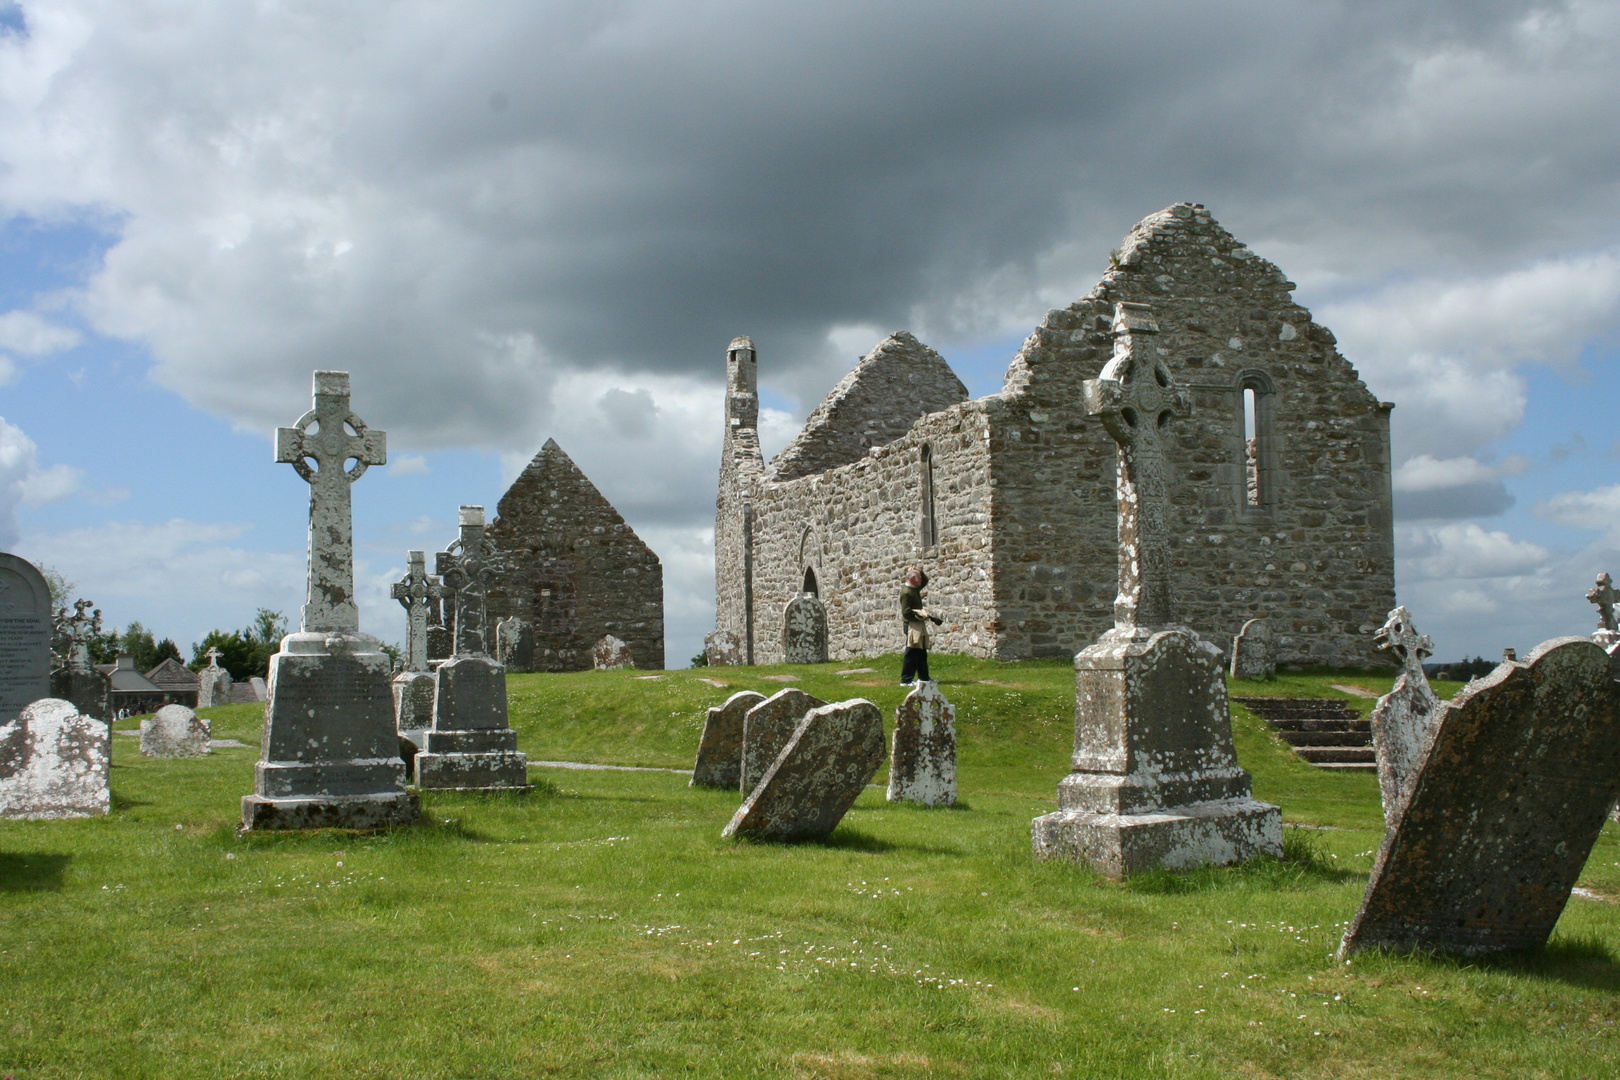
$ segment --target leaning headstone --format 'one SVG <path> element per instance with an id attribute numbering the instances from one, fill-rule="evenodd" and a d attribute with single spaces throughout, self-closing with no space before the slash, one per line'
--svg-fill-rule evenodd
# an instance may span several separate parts
<path id="1" fill-rule="evenodd" d="M 30 703 L 50 696 L 52 610 L 50 591 L 45 579 L 32 564 L 12 554 L 0 552 L 0 723 L 16 718 Z"/>
<path id="2" fill-rule="evenodd" d="M 170 704 L 161 708 L 151 717 L 140 721 L 140 751 L 143 756 L 160 757 L 198 757 L 210 754 L 211 725 L 209 720 L 198 717 L 192 709 L 182 705 Z"/>
<path id="3" fill-rule="evenodd" d="M 738 789 L 740 784 L 743 743 L 744 720 L 748 711 L 765 700 L 764 695 L 754 691 L 745 690 L 732 695 L 723 705 L 708 709 L 696 757 L 690 786 L 699 786 Z"/>
<path id="4" fill-rule="evenodd" d="M 69 702 L 44 697 L 20 710 L 20 715 L 0 723 L 0 818 L 29 819 L 54 819 L 106 815 L 110 809 L 110 730 L 108 724 L 79 714 Z"/>
<path id="5" fill-rule="evenodd" d="M 1275 678 L 1276 668 L 1276 649 L 1275 640 L 1268 618 L 1261 617 L 1247 621 L 1233 640 L 1230 673 L 1233 679 L 1266 680 Z"/>
<path id="6" fill-rule="evenodd" d="M 745 661 L 743 644 L 737 635 L 728 630 L 715 630 L 705 636 L 705 659 L 708 666 L 742 666 Z"/>
<path id="7" fill-rule="evenodd" d="M 809 593 L 800 593 L 789 602 L 784 612 L 783 635 L 785 662 L 795 664 L 823 663 L 828 659 L 828 638 L 826 609 L 819 597 Z"/>
<path id="8" fill-rule="evenodd" d="M 251 676 L 248 681 L 248 685 L 252 694 L 252 700 L 263 702 L 269 700 L 268 684 L 264 678 L 259 676 Z"/>
<path id="9" fill-rule="evenodd" d="M 198 708 L 206 708 L 231 703 L 233 682 L 228 670 L 219 666 L 218 661 L 221 654 L 217 648 L 211 647 L 206 654 L 210 664 L 199 672 L 199 695 Z"/>
<path id="10" fill-rule="evenodd" d="M 1620 688 L 1610 674 L 1607 654 L 1586 638 L 1564 637 L 1541 643 L 1521 662 L 1504 663 L 1442 704 L 1426 756 L 1378 852 L 1363 902 L 1342 940 L 1341 956 L 1363 949 L 1426 950 L 1469 955 L 1540 947 L 1549 937 L 1620 790 Z"/>
<path id="11" fill-rule="evenodd" d="M 391 661 L 376 638 L 361 632 L 354 592 L 351 486 L 370 466 L 386 463 L 385 433 L 371 430 L 350 408 L 348 372 L 318 371 L 314 375 L 314 406 L 294 427 L 277 429 L 275 460 L 291 465 L 310 486 L 307 601 L 302 610 L 299 632 L 287 635 L 270 661 L 269 699 L 254 794 L 242 798 L 243 829 L 378 828 L 415 823 L 418 815 L 418 798 L 405 789 L 405 767 L 399 752 L 390 687 Z"/>
<path id="12" fill-rule="evenodd" d="M 832 832 L 871 780 L 884 758 L 883 717 L 876 706 L 862 698 L 817 707 L 804 716 L 780 753 L 721 834 L 764 840 L 821 839 Z"/>
<path id="13" fill-rule="evenodd" d="M 627 644 L 613 635 L 606 635 L 595 643 L 592 649 L 593 667 L 598 670 L 617 669 L 633 666 L 633 657 Z"/>
<path id="14" fill-rule="evenodd" d="M 806 714 L 811 710 L 827 703 L 796 688 L 787 688 L 749 708 L 744 715 L 739 791 L 745 796 L 754 789 Z"/>
<path id="15" fill-rule="evenodd" d="M 94 602 L 80 598 L 75 602 L 72 616 L 63 611 L 57 618 L 55 628 L 57 643 L 65 658 L 63 665 L 51 672 L 51 697 L 69 701 L 82 714 L 107 722 L 111 721 L 111 681 L 108 675 L 95 669 L 89 656 L 89 644 L 103 631 L 100 609 L 87 614 Z"/>
<path id="16" fill-rule="evenodd" d="M 1392 823 L 1422 760 L 1423 751 L 1439 712 L 1440 700 L 1430 686 L 1422 661 L 1434 651 L 1431 637 L 1417 634 L 1408 610 L 1401 606 L 1393 609 L 1375 637 L 1376 648 L 1391 653 L 1402 668 L 1390 694 L 1381 697 L 1370 718 L 1386 826 Z"/>
<path id="17" fill-rule="evenodd" d="M 436 570 L 454 596 L 455 653 L 436 670 L 432 725 L 425 732 L 414 766 L 419 788 L 528 791 L 527 759 L 517 748 L 517 735 L 509 726 L 505 667 L 488 656 L 486 649 L 487 586 L 502 568 L 495 547 L 486 535 L 483 506 L 461 506 L 459 516 L 459 535 L 449 550 L 436 553 Z"/>
<path id="18" fill-rule="evenodd" d="M 1086 862 L 1113 878 L 1138 870 L 1236 862 L 1259 854 L 1282 855 L 1280 811 L 1253 799 L 1249 774 L 1235 761 L 1221 650 L 1176 621 L 1170 590 L 1170 530 L 1164 519 L 1169 504 L 1163 456 L 1173 419 L 1190 413 L 1190 397 L 1175 383 L 1154 342 L 1157 330 L 1146 305 L 1119 303 L 1114 316 L 1114 354 L 1098 378 L 1083 383 L 1086 406 L 1118 444 L 1116 478 L 1119 558 L 1114 628 L 1076 656 L 1076 725 L 1071 774 L 1058 784 L 1059 811 L 1034 819 L 1031 838 L 1036 857 Z"/>
<path id="19" fill-rule="evenodd" d="M 939 690 L 937 682 L 920 680 L 897 709 L 892 746 L 887 797 L 889 801 L 906 801 L 928 806 L 953 806 L 956 802 L 956 750 L 954 726 L 955 708 Z"/>

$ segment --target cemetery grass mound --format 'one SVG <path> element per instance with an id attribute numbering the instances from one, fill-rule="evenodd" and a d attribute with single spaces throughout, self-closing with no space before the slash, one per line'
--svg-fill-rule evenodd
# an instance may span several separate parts
<path id="1" fill-rule="evenodd" d="M 1288 857 L 1239 867 L 1141 875 L 1113 884 L 1083 868 L 1031 860 L 1029 819 L 1050 810 L 1070 753 L 1074 675 L 1067 661 L 1003 664 L 936 655 L 933 669 L 957 711 L 960 808 L 927 810 L 884 801 L 885 767 L 827 842 L 795 845 L 721 840 L 739 795 L 691 787 L 679 771 L 571 771 L 534 764 L 548 759 L 688 770 L 706 710 L 741 688 L 769 694 L 789 684 L 830 702 L 863 695 L 882 708 L 888 733 L 902 695 L 896 657 L 799 667 L 511 676 L 510 712 L 536 788 L 528 796 L 424 792 L 424 824 L 388 834 L 235 834 L 239 797 L 251 789 L 263 706 L 209 708 L 214 738 L 244 742 L 201 759 L 141 758 L 138 739 L 115 735 L 109 818 L 0 825 L 0 1074 L 18 1077 L 1038 1077 L 1592 1077 L 1620 1072 L 1620 839 L 1608 824 L 1547 950 L 1490 961 L 1366 955 L 1347 966 L 1331 956 L 1359 901 L 1383 827 L 1374 774 L 1328 773 L 1305 764 L 1245 709 L 1233 708 L 1235 746 L 1260 798 L 1283 806 Z M 1275 682 L 1232 684 L 1234 695 L 1342 696 L 1333 681 L 1387 691 L 1390 677 L 1340 671 L 1281 674 Z"/>

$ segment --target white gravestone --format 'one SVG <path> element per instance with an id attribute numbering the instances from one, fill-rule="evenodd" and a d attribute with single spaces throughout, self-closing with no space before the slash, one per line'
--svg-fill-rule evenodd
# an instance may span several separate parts
<path id="1" fill-rule="evenodd" d="M 66 700 L 44 698 L 27 705 L 18 716 L 0 724 L 0 818 L 29 819 L 56 819 L 106 815 L 110 809 L 110 730 L 107 724 L 81 714 Z"/>
<path id="2" fill-rule="evenodd" d="M 1155 345 L 1156 328 L 1146 304 L 1116 304 L 1113 356 L 1097 378 L 1083 384 L 1087 411 L 1100 419 L 1117 444 L 1118 576 L 1114 628 L 1077 655 L 1076 727 L 1071 774 L 1059 783 L 1059 811 L 1034 819 L 1031 836 L 1036 857 L 1087 862 L 1111 877 L 1139 870 L 1231 863 L 1259 854 L 1282 855 L 1279 808 L 1253 800 L 1250 777 L 1235 761 L 1220 649 L 1176 621 L 1170 591 L 1170 535 L 1164 452 L 1174 418 L 1190 414 L 1190 398 L 1173 380 Z"/>
<path id="3" fill-rule="evenodd" d="M 954 806 L 957 798 L 956 772 L 955 709 L 939 690 L 937 682 L 920 680 L 897 709 L 893 738 L 887 797 L 889 801 L 905 801 L 927 806 Z"/>
<path id="4" fill-rule="evenodd" d="M 1393 823 L 1423 760 L 1424 749 L 1439 715 L 1440 701 L 1428 681 L 1422 662 L 1434 651 L 1431 638 L 1417 633 L 1408 610 L 1403 605 L 1393 609 L 1375 637 L 1376 648 L 1391 653 L 1402 668 L 1390 694 L 1381 697 L 1370 718 L 1386 826 Z"/>
<path id="5" fill-rule="evenodd" d="M 161 708 L 151 717 L 140 721 L 140 751 L 143 756 L 160 757 L 198 757 L 210 754 L 211 725 L 209 720 L 198 717 L 193 710 L 183 705 L 171 704 Z"/>
<path id="6" fill-rule="evenodd" d="M 291 464 L 310 487 L 308 590 L 299 632 L 287 635 L 270 661 L 265 726 L 254 794 L 243 797 L 243 829 L 382 828 L 415 823 L 418 815 L 418 798 L 405 789 L 405 767 L 399 751 L 390 685 L 391 661 L 376 638 L 361 632 L 354 594 L 351 486 L 369 466 L 386 463 L 385 433 L 370 430 L 350 407 L 348 372 L 318 371 L 314 375 L 314 406 L 294 427 L 277 429 L 276 461 Z"/>
<path id="7" fill-rule="evenodd" d="M 225 668 L 220 667 L 218 661 L 221 654 L 217 648 L 211 647 L 206 654 L 210 664 L 199 672 L 199 694 L 198 709 L 230 704 L 233 681 L 231 676 Z"/>

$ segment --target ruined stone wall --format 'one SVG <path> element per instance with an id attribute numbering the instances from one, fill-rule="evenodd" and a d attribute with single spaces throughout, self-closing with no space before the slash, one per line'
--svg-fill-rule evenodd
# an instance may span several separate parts
<path id="1" fill-rule="evenodd" d="M 592 668 L 591 647 L 607 633 L 629 644 L 637 668 L 664 668 L 663 580 L 661 562 L 555 442 L 550 439 L 502 498 L 487 533 L 509 564 L 488 590 L 489 626 L 513 614 L 528 624 L 509 663 L 514 670 L 570 671 Z"/>

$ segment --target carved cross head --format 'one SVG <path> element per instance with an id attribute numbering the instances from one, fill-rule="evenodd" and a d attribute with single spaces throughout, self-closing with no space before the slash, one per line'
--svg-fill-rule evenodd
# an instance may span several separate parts
<path id="1" fill-rule="evenodd" d="M 1604 572 L 1597 576 L 1595 586 L 1586 595 L 1587 601 L 1596 605 L 1598 609 L 1599 630 L 1616 631 L 1620 629 L 1616 621 L 1616 606 L 1620 601 L 1620 590 L 1615 590 L 1610 573 Z"/>
<path id="2" fill-rule="evenodd" d="M 1167 366 L 1159 354 L 1153 337 L 1159 332 L 1148 305 L 1118 302 L 1113 321 L 1114 353 L 1097 378 L 1084 382 L 1084 395 L 1088 413 L 1098 417 L 1115 441 L 1129 453 L 1140 449 L 1157 449 L 1171 420 L 1191 414 L 1190 396 L 1175 383 Z"/>
<path id="3" fill-rule="evenodd" d="M 1390 652 L 1404 668 L 1421 670 L 1422 660 L 1433 653 L 1433 643 L 1430 636 L 1417 634 L 1408 610 L 1402 605 L 1390 611 L 1387 621 L 1375 634 L 1375 646 L 1380 650 Z"/>
<path id="4" fill-rule="evenodd" d="M 276 429 L 276 462 L 292 464 L 302 478 L 311 483 L 341 475 L 349 482 L 356 480 L 371 466 L 386 464 L 386 432 L 370 430 L 350 408 L 349 373 L 340 371 L 315 371 L 314 376 L 314 408 L 304 414 L 293 427 Z M 351 470 L 347 463 L 356 462 Z"/>
<path id="5" fill-rule="evenodd" d="M 211 647 L 205 654 L 209 662 L 209 668 L 219 668 L 218 662 L 221 654 L 217 647 Z"/>
<path id="6" fill-rule="evenodd" d="M 390 596 L 399 601 L 408 612 L 415 607 L 427 605 L 430 601 L 442 598 L 448 592 L 444 586 L 425 572 L 425 552 L 411 549 L 408 553 L 408 568 L 406 576 L 391 586 Z"/>
<path id="7" fill-rule="evenodd" d="M 486 537 L 483 506 L 464 506 L 460 508 L 458 537 L 447 550 L 436 553 L 435 571 L 457 592 L 480 591 L 505 569 L 505 562 L 496 548 Z"/>

